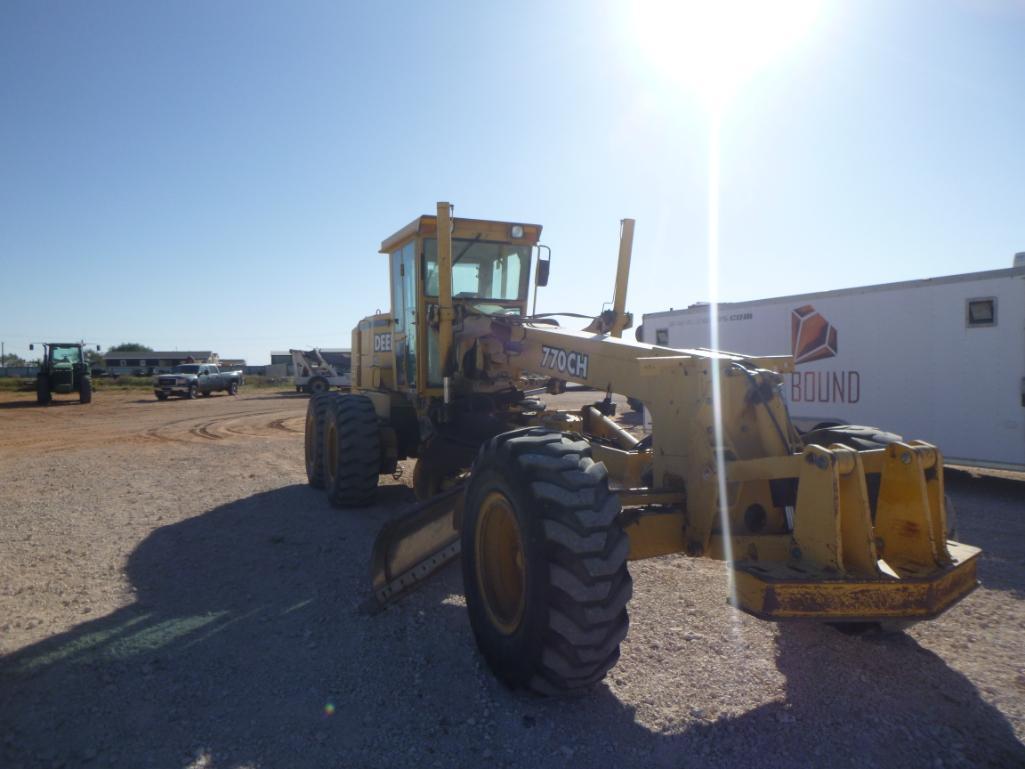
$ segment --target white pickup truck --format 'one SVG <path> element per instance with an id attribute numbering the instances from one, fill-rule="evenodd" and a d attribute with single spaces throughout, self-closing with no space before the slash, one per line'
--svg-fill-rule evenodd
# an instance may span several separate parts
<path id="1" fill-rule="evenodd" d="M 201 394 L 205 397 L 216 391 L 225 391 L 231 395 L 236 394 L 239 387 L 243 382 L 243 371 L 222 372 L 216 364 L 180 364 L 170 373 L 154 376 L 154 392 L 157 400 L 165 400 L 172 395 L 193 399 Z"/>

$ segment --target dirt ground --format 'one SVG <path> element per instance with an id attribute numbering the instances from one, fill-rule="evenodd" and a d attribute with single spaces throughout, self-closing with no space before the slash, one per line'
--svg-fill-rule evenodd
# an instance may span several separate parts
<path id="1" fill-rule="evenodd" d="M 357 611 L 368 592 L 368 555 L 377 529 L 411 499 L 409 462 L 402 480 L 388 481 L 375 508 L 340 512 L 306 484 L 301 452 L 306 397 L 267 391 L 162 403 L 141 392 L 99 392 L 87 407 L 66 398 L 47 408 L 36 407 L 30 394 L 0 394 L 0 767 L 719 767 L 876 767 L 1025 766 L 1025 480 L 948 472 L 948 490 L 958 510 L 961 539 L 983 548 L 980 589 L 940 618 L 898 634 L 851 637 L 820 625 L 766 624 L 727 608 L 724 564 L 676 556 L 635 563 L 631 626 L 618 667 L 590 695 L 570 701 L 549 701 L 509 692 L 492 678 L 476 652 L 465 611 L 459 569 L 451 567 L 423 589 L 376 617 Z"/>

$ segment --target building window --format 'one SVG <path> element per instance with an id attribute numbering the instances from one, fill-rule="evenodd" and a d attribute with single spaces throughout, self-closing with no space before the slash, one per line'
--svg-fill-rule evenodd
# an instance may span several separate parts
<path id="1" fill-rule="evenodd" d="M 668 346 L 669 343 L 668 338 L 668 331 L 667 327 L 662 329 L 656 329 L 656 335 L 655 344 L 662 346 Z"/>
<path id="2" fill-rule="evenodd" d="M 120 359 L 120 366 L 123 367 L 127 367 L 128 364 L 126 360 L 122 359 L 121 361 Z"/>
<path id="3" fill-rule="evenodd" d="M 997 322 L 996 311 L 996 298 L 991 297 L 987 298 L 979 298 L 967 300 L 966 307 L 966 326 L 972 327 L 995 326 Z"/>

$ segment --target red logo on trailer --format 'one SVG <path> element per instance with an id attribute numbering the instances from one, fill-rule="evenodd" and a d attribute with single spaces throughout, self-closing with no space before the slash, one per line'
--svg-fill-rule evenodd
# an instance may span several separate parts
<path id="1" fill-rule="evenodd" d="M 791 314 L 792 330 L 792 353 L 796 363 L 804 363 L 834 357 L 838 352 L 837 331 L 812 305 L 806 305 L 792 310 Z"/>

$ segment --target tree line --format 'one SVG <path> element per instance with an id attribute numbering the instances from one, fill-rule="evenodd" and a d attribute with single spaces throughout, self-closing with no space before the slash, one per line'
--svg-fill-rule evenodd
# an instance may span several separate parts
<path id="1" fill-rule="evenodd" d="M 106 356 L 119 352 L 153 352 L 153 348 L 134 342 L 127 342 L 112 346 L 104 353 L 94 350 L 85 350 L 86 361 L 91 368 L 102 367 Z M 41 365 L 42 358 L 27 359 L 12 353 L 7 353 L 0 362 L 0 368 L 10 368 L 33 367 Z"/>

